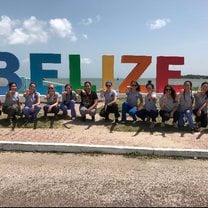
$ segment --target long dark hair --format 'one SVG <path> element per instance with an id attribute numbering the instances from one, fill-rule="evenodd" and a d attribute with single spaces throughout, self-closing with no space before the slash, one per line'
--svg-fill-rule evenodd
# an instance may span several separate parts
<path id="1" fill-rule="evenodd" d="M 191 96 L 192 104 L 193 102 L 192 89 L 192 82 L 188 80 L 187 79 L 184 83 L 184 87 L 186 83 L 189 83 L 190 85 Z M 185 91 L 183 91 L 184 100 L 186 101 L 185 96 Z"/>
<path id="2" fill-rule="evenodd" d="M 171 96 L 175 103 L 176 97 L 176 92 L 174 88 L 173 89 L 172 85 L 166 84 L 168 85 L 165 85 L 163 92 L 163 94 L 165 94 L 166 88 L 170 88 L 171 90 Z"/>
<path id="3" fill-rule="evenodd" d="M 135 80 L 132 80 L 130 84 L 131 85 L 135 83 L 137 86 L 136 90 L 139 92 L 140 91 L 140 87 L 139 83 Z"/>

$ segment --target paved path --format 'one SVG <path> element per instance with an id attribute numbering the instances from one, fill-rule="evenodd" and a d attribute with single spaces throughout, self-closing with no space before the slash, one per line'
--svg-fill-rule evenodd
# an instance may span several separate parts
<path id="1" fill-rule="evenodd" d="M 119 128 L 119 126 L 115 126 L 110 123 L 107 125 L 102 124 L 98 122 L 94 123 L 90 121 L 87 123 L 79 122 L 63 121 L 63 127 L 54 129 L 46 128 L 42 129 L 20 128 L 16 128 L 13 130 L 10 128 L 0 128 L 0 141 L 13 141 L 36 142 L 45 142 L 82 144 L 95 145 L 107 145 L 128 146 L 141 147 L 164 148 L 170 148 L 193 149 L 208 149 L 208 136 L 207 132 L 199 132 L 192 134 L 189 132 L 186 133 L 182 132 L 171 132 L 165 133 L 165 131 L 161 131 L 143 132 L 124 132 L 116 131 L 115 128 Z"/>

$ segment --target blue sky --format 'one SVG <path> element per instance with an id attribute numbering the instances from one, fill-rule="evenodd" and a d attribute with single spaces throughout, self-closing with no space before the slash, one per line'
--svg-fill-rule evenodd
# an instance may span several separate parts
<path id="1" fill-rule="evenodd" d="M 181 70 L 183 74 L 202 74 L 207 75 L 208 65 L 208 1 L 204 0 L 113 0 L 34 0 L 0 0 L 0 51 L 6 51 L 15 54 L 20 62 L 20 68 L 17 73 L 19 76 L 30 76 L 29 53 L 56 53 L 61 54 L 62 64 L 45 64 L 44 69 L 53 68 L 58 70 L 58 77 L 68 77 L 68 54 L 81 54 L 81 70 L 82 77 L 102 77 L 102 55 L 114 55 L 115 62 L 114 77 L 125 77 L 131 70 L 135 64 L 121 64 L 121 55 L 147 55 L 152 56 L 152 63 L 142 76 L 144 78 L 156 76 L 156 56 L 185 56 L 185 64 L 181 66 L 170 66 L 173 68 Z M 0 62 L 0 68 L 4 68 L 4 63 Z"/>

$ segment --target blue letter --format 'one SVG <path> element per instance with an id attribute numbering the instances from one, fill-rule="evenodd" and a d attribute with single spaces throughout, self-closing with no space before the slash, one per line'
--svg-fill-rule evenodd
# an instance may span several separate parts
<path id="1" fill-rule="evenodd" d="M 42 94 L 46 94 L 47 91 L 43 85 L 43 79 L 46 78 L 58 78 L 58 74 L 57 70 L 43 70 L 42 67 L 42 63 L 61 63 L 61 55 L 59 54 L 30 54 L 30 65 L 31 77 L 31 81 L 36 83 L 37 85 L 37 91 Z M 62 87 L 56 87 L 56 90 L 60 92 L 62 91 Z"/>
<path id="2" fill-rule="evenodd" d="M 6 62 L 6 67 L 4 68 L 0 68 L 0 77 L 8 80 L 8 83 L 12 82 L 16 82 L 17 86 L 17 90 L 21 88 L 22 84 L 22 82 L 19 76 L 15 73 L 13 73 L 19 69 L 19 62 L 18 58 L 14 55 L 10 53 L 6 52 L 0 52 L 0 61 L 2 61 Z M 8 85 L 6 86 L 1 86 L 0 89 L 0 94 L 4 94 L 9 90 Z"/>

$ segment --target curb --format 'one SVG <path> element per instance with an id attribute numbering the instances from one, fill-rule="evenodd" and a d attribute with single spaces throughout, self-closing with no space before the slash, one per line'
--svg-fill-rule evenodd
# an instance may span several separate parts
<path id="1" fill-rule="evenodd" d="M 122 146 L 99 145 L 78 144 L 64 143 L 51 143 L 29 142 L 18 142 L 4 141 L 0 141 L 0 151 L 13 151 L 36 152 L 51 152 L 74 153 L 93 153 L 116 154 L 129 154 L 133 153 L 137 155 L 154 156 L 182 157 L 193 158 L 208 158 L 208 150 L 204 149 L 185 149 L 163 148 L 156 148 L 144 147 Z"/>

